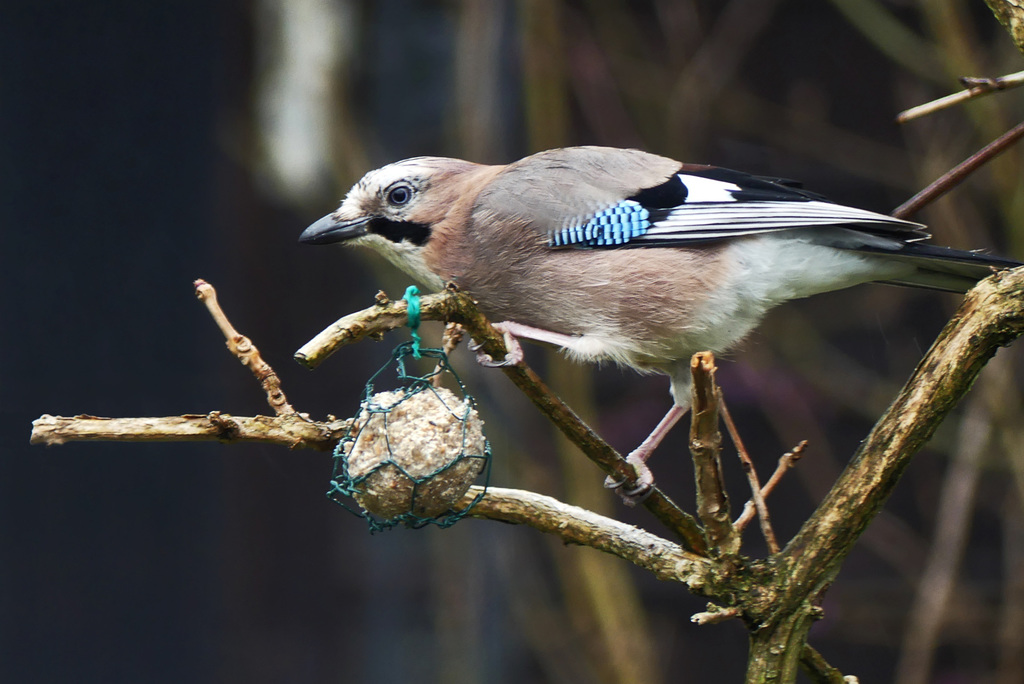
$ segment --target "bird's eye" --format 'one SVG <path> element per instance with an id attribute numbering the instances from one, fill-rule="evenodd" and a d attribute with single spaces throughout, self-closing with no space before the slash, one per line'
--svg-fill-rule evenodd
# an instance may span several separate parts
<path id="1" fill-rule="evenodd" d="M 387 194 L 387 201 L 394 206 L 400 206 L 409 202 L 412 196 L 412 189 L 406 185 L 397 185 L 389 190 Z"/>

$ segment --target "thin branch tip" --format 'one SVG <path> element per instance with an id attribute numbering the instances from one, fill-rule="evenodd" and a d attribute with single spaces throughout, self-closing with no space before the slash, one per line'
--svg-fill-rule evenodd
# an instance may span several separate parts
<path id="1" fill-rule="evenodd" d="M 226 339 L 226 344 L 230 352 L 237 357 L 242 364 L 247 366 L 260 383 L 269 404 L 278 415 L 293 415 L 298 412 L 289 404 L 281 386 L 280 378 L 270 365 L 262 358 L 256 345 L 247 337 L 241 334 L 236 330 L 219 304 L 215 288 L 203 279 L 198 279 L 193 282 L 197 298 L 205 304 L 208 311 Z"/>
<path id="2" fill-rule="evenodd" d="M 697 613 L 691 616 L 691 622 L 700 625 L 716 624 L 741 616 L 741 610 L 735 607 L 723 608 L 713 604 L 708 604 L 708 610 L 703 612 Z"/>
<path id="3" fill-rule="evenodd" d="M 719 401 L 721 413 L 731 439 L 734 445 L 748 480 L 752 495 L 751 503 L 753 509 L 757 512 L 763 536 L 770 552 L 773 556 L 781 550 L 773 529 L 765 499 L 765 495 L 760 483 L 753 460 L 746 448 L 719 389 Z M 737 532 L 741 532 L 743 528 L 734 523 Z M 748 511 L 745 505 L 744 514 Z"/>
<path id="4" fill-rule="evenodd" d="M 897 115 L 896 120 L 897 124 L 904 124 L 927 115 L 946 109 L 975 98 L 1019 86 L 1024 84 L 1024 71 L 1000 77 L 977 77 L 963 76 L 958 79 L 960 83 L 966 89 L 905 110 Z"/>

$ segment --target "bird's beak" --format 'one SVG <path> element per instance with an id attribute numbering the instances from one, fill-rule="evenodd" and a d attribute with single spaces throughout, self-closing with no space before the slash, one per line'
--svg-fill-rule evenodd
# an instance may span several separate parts
<path id="1" fill-rule="evenodd" d="M 336 243 L 361 236 L 367 234 L 367 226 L 370 221 L 370 217 L 362 217 L 350 220 L 338 220 L 333 213 L 317 221 L 305 229 L 299 237 L 299 242 L 313 245 Z"/>

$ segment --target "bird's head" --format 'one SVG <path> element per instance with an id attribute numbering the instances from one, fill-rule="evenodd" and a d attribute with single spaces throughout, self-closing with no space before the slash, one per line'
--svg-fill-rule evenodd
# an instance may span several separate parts
<path id="1" fill-rule="evenodd" d="M 444 280 L 427 266 L 425 253 L 436 231 L 442 231 L 454 208 L 465 203 L 467 186 L 460 181 L 482 166 L 461 160 L 437 157 L 417 157 L 393 163 L 369 172 L 353 186 L 336 211 L 322 218 L 305 229 L 299 238 L 300 242 L 313 245 L 339 243 L 364 246 L 374 249 L 394 264 L 430 286 L 440 288 Z"/>

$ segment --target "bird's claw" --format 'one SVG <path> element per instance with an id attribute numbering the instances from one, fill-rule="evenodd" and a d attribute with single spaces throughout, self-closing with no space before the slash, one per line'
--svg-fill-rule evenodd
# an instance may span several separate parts
<path id="1" fill-rule="evenodd" d="M 477 362 L 482 366 L 490 368 L 499 368 L 513 366 L 521 363 L 524 358 L 522 347 L 517 338 L 501 323 L 497 323 L 492 326 L 502 333 L 507 351 L 504 360 L 496 361 L 489 355 L 481 351 L 482 344 L 474 341 L 468 345 L 469 350 L 476 353 Z"/>
<path id="2" fill-rule="evenodd" d="M 482 352 L 478 352 L 476 358 L 479 365 L 488 368 L 499 368 L 512 366 L 517 364 L 521 359 L 514 359 L 511 354 L 507 354 L 505 358 L 500 361 L 496 361 L 489 355 Z"/>
<path id="3" fill-rule="evenodd" d="M 632 507 L 646 500 L 654 490 L 654 478 L 652 472 L 645 462 L 643 456 L 633 452 L 625 460 L 632 465 L 636 474 L 635 479 L 626 479 L 616 480 L 611 476 L 605 477 L 604 488 L 615 490 L 625 504 Z M 622 488 L 628 481 L 632 485 L 627 489 Z"/>

